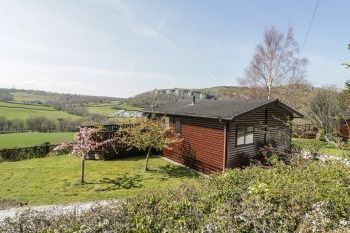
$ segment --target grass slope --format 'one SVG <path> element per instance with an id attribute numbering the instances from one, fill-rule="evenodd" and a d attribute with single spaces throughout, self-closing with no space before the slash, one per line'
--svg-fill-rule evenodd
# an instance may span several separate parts
<path id="1" fill-rule="evenodd" d="M 13 102 L 10 103 L 0 102 L 0 116 L 4 116 L 9 119 L 13 119 L 17 118 L 20 119 L 25 119 L 24 120 L 30 117 L 39 116 L 44 116 L 50 119 L 57 120 L 55 119 L 62 118 L 71 118 L 75 119 L 80 117 L 66 112 L 54 110 L 52 107 L 48 107 L 43 105 L 33 104 L 25 104 Z"/>
<path id="2" fill-rule="evenodd" d="M 145 161 L 143 157 L 126 158 L 113 161 L 86 161 L 85 169 L 86 184 L 82 186 L 79 182 L 80 174 L 80 159 L 75 157 L 65 156 L 57 156 L 13 162 L 8 162 L 0 163 L 0 198 L 16 200 L 34 205 L 41 204 L 52 204 L 103 199 L 119 198 L 152 192 L 160 189 L 176 187 L 184 183 L 196 183 L 199 179 L 198 175 L 185 168 L 174 165 L 161 158 L 150 158 L 150 165 L 152 171 L 148 172 L 143 171 Z"/>
<path id="3" fill-rule="evenodd" d="M 18 133 L 4 134 L 0 134 L 0 148 L 4 148 L 23 147 L 41 144 L 45 142 L 49 142 L 53 144 L 60 143 L 64 141 L 72 141 L 74 138 L 74 133 L 72 132 L 49 133 L 27 132 L 29 133 Z"/>
<path id="4" fill-rule="evenodd" d="M 293 143 L 301 147 L 305 150 L 316 150 L 321 154 L 331 155 L 339 157 L 344 158 L 350 159 L 350 151 L 345 149 L 341 149 L 336 147 L 335 146 L 317 139 L 305 139 L 293 138 Z"/>
<path id="5" fill-rule="evenodd" d="M 98 114 L 106 116 L 112 116 L 110 115 L 116 111 L 116 110 L 112 108 L 114 107 L 119 103 L 117 102 L 113 102 L 106 104 L 107 103 L 99 104 L 89 104 L 88 107 L 87 106 L 89 112 L 92 113 Z"/>

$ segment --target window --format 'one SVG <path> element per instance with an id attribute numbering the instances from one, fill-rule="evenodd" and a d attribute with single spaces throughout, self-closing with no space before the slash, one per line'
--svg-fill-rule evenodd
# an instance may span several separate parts
<path id="1" fill-rule="evenodd" d="M 252 144 L 254 141 L 254 127 L 238 127 L 237 130 L 237 145 L 239 145 Z"/>
<path id="2" fill-rule="evenodd" d="M 175 125 L 175 130 L 176 134 L 181 134 L 181 121 L 180 120 L 176 120 Z"/>
<path id="3" fill-rule="evenodd" d="M 170 118 L 168 117 L 164 117 L 164 120 L 165 128 L 168 129 L 170 128 Z"/>

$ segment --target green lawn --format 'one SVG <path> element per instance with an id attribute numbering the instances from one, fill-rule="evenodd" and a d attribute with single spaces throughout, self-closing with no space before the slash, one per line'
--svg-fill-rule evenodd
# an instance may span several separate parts
<path id="1" fill-rule="evenodd" d="M 47 133 L 30 132 L 26 133 L 16 133 L 4 134 L 0 134 L 0 148 L 4 148 L 23 147 L 41 144 L 47 142 L 49 142 L 53 144 L 60 143 L 64 141 L 72 141 L 74 138 L 74 134 L 76 133 L 71 132 L 67 132 Z"/>
<path id="2" fill-rule="evenodd" d="M 30 117 L 39 116 L 44 116 L 50 119 L 57 120 L 55 119 L 62 118 L 69 118 L 76 119 L 81 117 L 62 111 L 58 111 L 50 107 L 42 105 L 34 104 L 27 104 L 12 102 L 11 103 L 5 102 L 0 102 L 0 116 L 3 116 L 9 119 L 14 119 L 16 118 L 25 120 L 26 119 Z"/>
<path id="3" fill-rule="evenodd" d="M 319 153 L 322 154 L 331 155 L 344 158 L 349 158 L 350 160 L 350 150 L 342 149 L 335 147 L 335 146 L 317 139 L 305 139 L 293 138 L 293 143 L 302 147 L 303 149 L 308 150 L 312 149 L 313 150 L 319 150 Z"/>
<path id="4" fill-rule="evenodd" d="M 85 170 L 85 174 L 86 184 L 80 185 L 80 159 L 64 155 L 44 158 L 27 160 L 15 162 L 6 162 L 0 163 L 0 199 L 9 200 L 14 200 L 26 203 L 30 205 L 68 203 L 72 202 L 120 198 L 147 193 L 161 189 L 168 188 L 173 188 L 185 183 L 197 183 L 200 178 L 197 174 L 186 168 L 177 166 L 159 157 L 150 159 L 150 167 L 152 170 L 148 172 L 143 171 L 145 161 L 144 157 L 138 157 L 126 158 L 113 161 L 86 161 Z"/>

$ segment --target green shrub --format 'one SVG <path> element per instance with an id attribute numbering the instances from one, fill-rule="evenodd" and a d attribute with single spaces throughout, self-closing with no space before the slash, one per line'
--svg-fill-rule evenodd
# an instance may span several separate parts
<path id="1" fill-rule="evenodd" d="M 53 145 L 48 142 L 45 143 L 40 145 L 38 145 L 29 147 L 19 148 L 0 149 L 0 162 L 5 161 L 16 161 L 35 158 L 42 158 L 47 156 L 53 149 L 56 145 Z"/>
<path id="2" fill-rule="evenodd" d="M 175 190 L 160 191 L 149 195 L 135 197 L 102 206 L 97 206 L 80 214 L 76 214 L 72 211 L 68 213 L 58 214 L 51 210 L 46 212 L 30 211 L 24 212 L 13 219 L 9 219 L 0 224 L 0 232 L 19 232 L 25 228 L 29 232 L 80 232 L 333 232 L 350 232 L 350 169 L 342 163 L 299 160 L 292 159 L 289 165 L 279 163 L 272 167 L 252 166 L 245 169 L 235 169 L 222 173 L 211 175 L 198 186 L 185 185 Z"/>

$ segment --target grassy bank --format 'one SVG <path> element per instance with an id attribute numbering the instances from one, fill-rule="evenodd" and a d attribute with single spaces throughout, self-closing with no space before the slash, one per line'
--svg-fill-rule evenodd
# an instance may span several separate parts
<path id="1" fill-rule="evenodd" d="M 318 153 L 322 154 L 331 155 L 343 158 L 347 158 L 350 159 L 350 150 L 346 149 L 337 148 L 336 146 L 317 139 L 303 139 L 293 138 L 292 142 L 296 145 L 299 146 L 305 150 L 314 150 L 318 151 Z"/>
<path id="2" fill-rule="evenodd" d="M 185 183 L 195 183 L 199 180 L 198 176 L 187 169 L 173 165 L 161 158 L 152 158 L 150 161 L 152 171 L 148 172 L 143 172 L 144 164 L 144 158 L 140 157 L 126 158 L 113 161 L 86 161 L 86 184 L 82 186 L 79 182 L 80 174 L 80 158 L 65 156 L 58 156 L 14 162 L 8 162 L 0 163 L 0 197 L 27 203 L 32 205 L 45 204 L 52 204 L 94 200 L 126 197 L 139 194 L 143 194 L 167 188 L 173 188 Z"/>
<path id="3" fill-rule="evenodd" d="M 74 133 L 72 132 L 43 133 L 33 132 L 30 132 L 26 133 L 16 133 L 4 134 L 0 134 L 0 148 L 26 147 L 41 144 L 46 142 L 50 142 L 52 144 L 57 144 L 66 141 L 72 141 L 74 138 Z"/>

